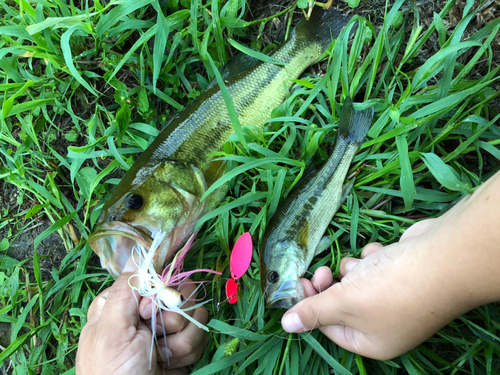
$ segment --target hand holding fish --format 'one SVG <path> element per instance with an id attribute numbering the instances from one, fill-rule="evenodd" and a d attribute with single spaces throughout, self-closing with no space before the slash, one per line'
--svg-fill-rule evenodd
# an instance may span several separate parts
<path id="1" fill-rule="evenodd" d="M 500 173 L 497 173 L 479 188 L 439 218 L 425 220 L 414 225 L 406 231 L 399 242 L 385 247 L 377 243 L 368 244 L 362 252 L 361 259 L 345 258 L 341 261 L 340 282 L 334 283 L 329 268 L 323 267 L 317 270 L 312 281 L 302 280 L 305 292 L 308 297 L 289 310 L 282 319 L 283 328 L 289 332 L 302 332 L 318 328 L 335 343 L 349 350 L 374 359 L 385 360 L 393 358 L 417 346 L 451 321 L 467 311 L 484 304 L 500 300 L 500 254 L 498 244 L 500 240 L 498 208 L 500 204 Z"/>
<path id="2" fill-rule="evenodd" d="M 81 333 L 76 362 L 76 375 L 145 374 L 162 374 L 173 375 L 189 373 L 181 367 L 192 364 L 200 358 L 205 347 L 207 336 L 203 330 L 174 312 L 161 311 L 162 316 L 157 318 L 157 322 L 164 321 L 164 327 L 157 327 L 156 333 L 161 354 L 157 351 L 156 344 L 151 354 L 151 343 L 152 333 L 149 327 L 152 313 L 151 300 L 141 297 L 138 292 L 130 288 L 129 281 L 132 274 L 125 271 L 112 286 L 98 296 L 91 305 L 88 312 L 88 321 Z M 203 324 L 207 322 L 208 314 L 204 308 L 200 307 L 189 312 L 193 318 Z M 179 289 L 185 298 L 192 297 L 196 285 L 187 283 Z M 167 366 L 166 356 L 168 356 L 170 366 Z"/>

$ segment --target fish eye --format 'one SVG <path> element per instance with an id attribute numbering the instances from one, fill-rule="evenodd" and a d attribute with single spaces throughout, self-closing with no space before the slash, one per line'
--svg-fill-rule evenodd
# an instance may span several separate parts
<path id="1" fill-rule="evenodd" d="M 275 271 L 270 271 L 267 276 L 268 281 L 273 284 L 277 282 L 279 279 L 279 274 Z"/>
<path id="2" fill-rule="evenodd" d="M 142 196 L 135 194 L 133 194 L 128 198 L 127 205 L 128 208 L 134 210 L 138 210 L 142 208 L 143 204 L 143 200 Z"/>

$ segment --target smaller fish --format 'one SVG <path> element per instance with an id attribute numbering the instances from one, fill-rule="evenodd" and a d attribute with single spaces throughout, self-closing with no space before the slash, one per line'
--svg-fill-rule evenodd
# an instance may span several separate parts
<path id="1" fill-rule="evenodd" d="M 261 287 L 266 297 L 268 307 L 289 309 L 305 297 L 304 291 L 299 279 L 305 274 L 315 255 L 325 250 L 330 243 L 328 236 L 324 237 L 324 233 L 341 204 L 351 186 L 343 193 L 343 184 L 352 161 L 363 143 L 372 121 L 374 113 L 373 107 L 362 111 L 354 110 L 351 99 L 347 96 L 342 109 L 334 151 L 325 164 L 318 172 L 309 175 L 300 184 L 279 206 L 268 226 L 264 237 L 260 260 Z"/>

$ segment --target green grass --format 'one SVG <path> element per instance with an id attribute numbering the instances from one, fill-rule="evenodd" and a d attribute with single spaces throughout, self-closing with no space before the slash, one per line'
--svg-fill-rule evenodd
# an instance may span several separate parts
<path id="1" fill-rule="evenodd" d="M 237 305 L 222 304 L 230 250 L 239 234 L 249 230 L 259 246 L 267 223 L 281 199 L 289 193 L 309 165 L 327 159 L 327 146 L 334 140 L 339 104 L 350 94 L 361 107 L 375 106 L 375 118 L 367 140 L 351 167 L 357 184 L 328 229 L 335 240 L 328 254 L 316 258 L 309 271 L 326 264 L 337 274 L 340 257 L 359 253 L 368 241 L 393 242 L 418 218 L 439 216 L 455 202 L 499 170 L 500 112 L 489 104 L 500 95 L 491 86 L 499 77 L 491 45 L 500 28 L 498 18 L 463 40 L 477 9 L 471 0 L 466 3 L 463 20 L 447 31 L 444 21 L 454 1 L 448 1 L 427 29 L 414 13 L 399 27 L 401 0 L 387 9 L 384 26 L 378 32 L 367 19 L 354 17 L 359 26 L 351 46 L 344 32 L 326 56 L 329 64 L 323 76 L 305 75 L 294 86 L 263 132 L 245 126 L 232 137 L 218 157 L 228 161 L 228 172 L 217 184 L 229 182 L 230 192 L 221 206 L 200 221 L 201 232 L 185 268 L 211 268 L 225 272 L 207 287 L 211 315 L 209 347 L 196 366 L 196 374 L 329 374 L 332 370 L 341 374 L 454 373 L 491 374 L 500 373 L 500 313 L 496 303 L 478 308 L 445 327 L 425 343 L 392 361 L 380 362 L 354 355 L 332 344 L 318 332 L 301 336 L 285 334 L 279 322 L 283 311 L 265 309 L 260 287 L 257 250 L 247 276 L 242 277 L 243 295 Z M 230 55 L 248 47 L 267 54 L 262 37 L 267 20 L 241 18 L 253 2 L 184 0 L 165 3 L 148 0 L 103 3 L 52 1 L 0 0 L 0 145 L 0 178 L 18 190 L 17 209 L 0 209 L 0 229 L 4 235 L 0 243 L 0 321 L 11 325 L 10 345 L 0 353 L 0 365 L 9 358 L 16 374 L 72 374 L 78 339 L 90 302 L 112 279 L 95 262 L 86 241 L 105 198 L 133 162 L 133 156 L 145 149 L 172 116 L 199 95 Z M 53 223 L 34 240 L 32 258 L 18 262 L 6 253 L 20 232 L 45 218 Z M 68 254 L 48 272 L 42 270 L 37 250 L 43 240 L 59 236 Z M 419 67 L 414 62 L 433 33 L 437 33 L 440 50 Z"/>

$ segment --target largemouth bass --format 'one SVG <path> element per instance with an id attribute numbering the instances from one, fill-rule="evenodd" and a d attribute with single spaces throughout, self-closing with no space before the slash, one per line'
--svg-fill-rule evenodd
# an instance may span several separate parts
<path id="1" fill-rule="evenodd" d="M 343 184 L 352 161 L 363 143 L 372 121 L 374 112 L 373 108 L 360 111 L 354 110 L 351 99 L 347 96 L 343 105 L 334 150 L 323 167 L 318 172 L 311 174 L 279 205 L 266 230 L 260 255 L 260 269 L 261 285 L 269 307 L 289 309 L 305 297 L 303 288 L 299 278 L 305 274 L 315 255 L 323 251 L 328 242 L 328 237 L 323 237 L 327 228 L 342 202 Z"/>
<path id="2" fill-rule="evenodd" d="M 219 151 L 234 132 L 220 88 L 213 82 L 196 101 L 178 114 L 141 155 L 114 190 L 103 208 L 94 232 L 89 239 L 90 246 L 100 257 L 101 263 L 114 278 L 118 277 L 130 256 L 133 247 L 138 242 L 148 250 L 152 241 L 160 231 L 168 233 L 155 254 L 154 265 L 158 272 L 172 255 L 193 232 L 193 228 L 199 218 L 214 208 L 226 194 L 227 188 L 223 186 L 201 201 L 203 194 L 224 172 L 224 165 L 218 162 L 212 162 L 208 154 Z M 351 19 L 333 10 L 315 9 L 309 21 L 302 19 L 292 33 L 289 40 L 271 56 L 286 65 L 277 65 L 263 62 L 245 55 L 237 57 L 223 68 L 221 73 L 231 97 L 241 125 L 253 125 L 262 129 L 266 121 L 270 119 L 272 110 L 283 102 L 287 87 L 309 66 L 318 60 L 331 42 Z"/>

